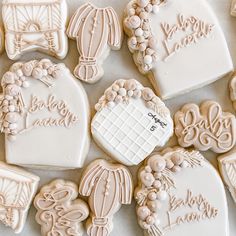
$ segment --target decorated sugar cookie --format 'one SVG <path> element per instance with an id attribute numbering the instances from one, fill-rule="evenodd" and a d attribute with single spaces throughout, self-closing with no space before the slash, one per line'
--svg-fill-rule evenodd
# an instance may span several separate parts
<path id="1" fill-rule="evenodd" d="M 27 216 L 30 206 L 38 187 L 39 177 L 16 167 L 8 165 L 0 161 L 0 223 L 2 223 L 6 226 L 12 228 L 14 232 L 18 234 L 22 232 Z"/>
<path id="2" fill-rule="evenodd" d="M 4 49 L 4 34 L 2 29 L 0 26 L 0 53 L 2 53 Z"/>
<path id="3" fill-rule="evenodd" d="M 129 37 L 128 42 L 129 49 L 133 55 L 134 60 L 140 72 L 148 76 L 159 95 L 164 99 L 170 98 L 208 84 L 218 79 L 234 69 L 225 38 L 216 17 L 206 0 L 180 0 L 176 1 L 166 0 L 131 0 L 125 11 L 124 28 Z M 218 63 L 218 58 L 221 58 L 221 64 Z"/>
<path id="4" fill-rule="evenodd" d="M 68 27 L 67 32 L 68 37 L 77 41 L 77 46 L 80 57 L 79 58 L 79 63 L 76 67 L 74 71 L 74 75 L 81 80 L 88 83 L 94 83 L 102 77 L 104 73 L 102 66 L 103 62 L 109 54 L 110 49 L 114 50 L 118 50 L 121 48 L 122 40 L 122 30 L 121 25 L 115 10 L 111 7 L 102 8 L 98 8 L 90 3 L 86 3 L 79 8 L 74 14 L 71 19 Z"/>
<path id="5" fill-rule="evenodd" d="M 229 85 L 230 89 L 230 97 L 233 103 L 233 106 L 236 112 L 236 74 L 234 74 L 232 79 L 231 80 Z"/>
<path id="6" fill-rule="evenodd" d="M 15 60 L 19 59 L 25 53 L 37 50 L 56 57 L 62 59 L 66 56 L 68 49 L 67 35 L 65 34 L 67 17 L 67 7 L 66 0 L 39 0 L 35 1 L 23 0 L 3 0 L 2 10 L 3 20 L 5 29 L 6 49 L 7 54 L 10 59 Z"/>
<path id="7" fill-rule="evenodd" d="M 232 149 L 235 144 L 236 140 L 236 119 L 234 115 L 227 112 L 223 112 L 221 106 L 217 102 L 211 101 L 206 101 L 199 106 L 195 104 L 187 104 L 182 107 L 182 109 L 175 114 L 175 133 L 178 138 L 179 144 L 183 147 L 188 147 L 193 146 L 199 150 L 204 151 L 209 150 L 209 149 L 217 153 L 224 153 Z"/>
<path id="8" fill-rule="evenodd" d="M 155 147 L 163 147 L 173 134 L 173 122 L 170 115 L 170 112 L 163 102 L 158 98 L 150 88 L 145 88 L 137 81 L 133 79 L 129 80 L 121 80 L 116 81 L 106 90 L 104 94 L 99 100 L 95 107 L 97 112 L 92 121 L 91 128 L 93 137 L 98 145 L 104 149 L 109 155 L 118 161 L 126 165 L 137 165 L 142 161 L 152 152 Z"/>
<path id="9" fill-rule="evenodd" d="M 235 202 L 236 204 L 236 149 L 233 149 L 232 151 L 222 155 L 218 157 L 218 162 L 220 171 L 223 179 L 231 194 L 233 199 Z"/>
<path id="10" fill-rule="evenodd" d="M 131 204 L 133 192 L 133 188 L 132 177 L 130 173 L 127 168 L 119 164 L 113 164 L 101 159 L 99 159 L 92 162 L 85 170 L 82 176 L 79 189 L 79 193 L 83 196 L 89 196 L 88 202 L 90 207 L 90 217 L 88 220 L 86 225 L 87 229 L 87 234 L 90 236 L 108 236 L 113 228 L 113 224 L 112 220 L 113 216 L 120 208 L 122 204 Z"/>
<path id="11" fill-rule="evenodd" d="M 57 168 L 61 169 L 76 168 L 82 167 L 89 147 L 89 108 L 86 94 L 82 86 L 72 75 L 64 64 L 54 64 L 46 59 L 39 61 L 31 61 L 24 63 L 20 62 L 13 65 L 3 76 L 1 83 L 4 92 L 0 98 L 0 129 L 5 135 L 6 159 L 8 163 L 41 168 Z"/>
<path id="12" fill-rule="evenodd" d="M 195 151 L 187 151 L 181 148 L 167 149 L 160 153 L 154 154 L 146 160 L 139 172 L 138 177 L 139 184 L 135 191 L 135 197 L 137 204 L 136 210 L 138 222 L 140 226 L 148 236 L 197 236 L 202 235 L 229 236 L 228 221 L 228 215 L 227 202 L 223 184 L 217 172 L 211 164 L 207 162 L 199 152 Z M 210 183 L 211 187 L 204 183 Z"/>
<path id="13" fill-rule="evenodd" d="M 83 235 L 83 227 L 82 222 L 87 218 L 89 214 L 89 210 L 87 204 L 83 201 L 77 198 L 78 194 L 78 189 L 77 185 L 72 182 L 67 182 L 63 180 L 56 180 L 45 186 L 43 186 L 38 195 L 35 197 L 34 204 L 37 210 L 36 219 L 37 223 L 41 224 L 41 236 L 57 235 L 66 236 L 66 235 L 81 236 Z"/>

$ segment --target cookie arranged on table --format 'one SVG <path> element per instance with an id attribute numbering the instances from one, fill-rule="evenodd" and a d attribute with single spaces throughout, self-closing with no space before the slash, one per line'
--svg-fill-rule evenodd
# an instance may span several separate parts
<path id="1" fill-rule="evenodd" d="M 182 107 L 182 109 L 175 114 L 175 133 L 178 138 L 179 145 L 183 147 L 188 147 L 193 146 L 200 151 L 204 151 L 211 150 L 217 153 L 224 153 L 230 150 L 234 147 L 236 140 L 236 119 L 234 115 L 228 112 L 223 112 L 221 106 L 217 102 L 213 101 L 205 101 L 199 106 L 195 104 L 187 104 Z"/>
<path id="2" fill-rule="evenodd" d="M 91 128 L 93 137 L 97 144 L 101 147 L 112 157 L 118 161 L 126 165 L 137 165 L 142 161 L 152 152 L 155 147 L 163 147 L 173 134 L 173 122 L 168 109 L 165 105 L 154 93 L 150 88 L 145 88 L 137 81 L 133 79 L 127 80 L 121 80 L 116 81 L 108 88 L 95 106 L 97 112 L 92 121 Z"/>
<path id="3" fill-rule="evenodd" d="M 191 236 L 208 235 L 223 236 L 221 235 L 229 236 L 228 221 L 228 215 L 227 202 L 223 184 L 217 172 L 211 164 L 207 162 L 199 152 L 195 151 L 187 151 L 181 148 L 174 149 L 167 149 L 160 153 L 154 154 L 146 160 L 144 165 L 140 169 L 138 177 L 139 184 L 135 191 L 135 197 L 137 204 L 136 211 L 139 225 L 145 231 L 145 235 L 156 236 L 179 236 L 177 235 L 186 236 L 191 232 Z M 207 181 L 211 184 L 211 188 L 203 182 Z"/>
<path id="4" fill-rule="evenodd" d="M 72 182 L 61 180 L 60 179 L 54 181 L 47 185 L 43 186 L 38 195 L 35 197 L 34 204 L 37 210 L 36 219 L 37 223 L 41 225 L 41 236 L 56 235 L 65 235 L 82 236 L 84 232 L 82 222 L 89 216 L 89 210 L 87 204 L 83 201 L 77 198 L 78 196 L 78 189 L 77 185 Z"/>
<path id="5" fill-rule="evenodd" d="M 200 87 L 210 83 L 222 77 L 233 70 L 233 65 L 225 38 L 223 32 L 213 11 L 205 0 L 180 0 L 176 1 L 164 0 L 131 0 L 125 11 L 124 28 L 129 37 L 128 42 L 129 49 L 133 55 L 134 60 L 141 73 L 147 75 L 157 92 L 164 100 Z M 218 58 L 222 58 L 222 63 L 218 64 Z"/>
<path id="6" fill-rule="evenodd" d="M 222 155 L 218 157 L 218 162 L 221 175 L 231 194 L 233 199 L 235 202 L 236 204 L 236 149 L 233 149 L 232 151 Z"/>
<path id="7" fill-rule="evenodd" d="M 100 8 L 95 6 L 90 3 L 86 3 L 79 8 L 74 14 L 71 19 L 68 27 L 67 32 L 68 37 L 72 39 L 76 39 L 78 51 L 80 56 L 79 59 L 79 63 L 76 67 L 74 71 L 74 75 L 81 80 L 88 83 L 94 83 L 102 77 L 104 73 L 102 66 L 103 62 L 109 54 L 110 49 L 114 50 L 118 50 L 121 48 L 123 36 L 121 24 L 117 15 L 115 11 L 112 7 Z"/>
<path id="8" fill-rule="evenodd" d="M 37 191 L 39 181 L 39 177 L 24 170 L 23 169 L 8 165 L 0 161 L 0 222 L 4 224 L 4 225 L 13 229 L 16 234 L 21 233 L 25 224 L 29 208 L 34 197 Z"/>
<path id="9" fill-rule="evenodd" d="M 234 74 L 229 84 L 230 90 L 230 97 L 233 103 L 234 110 L 236 111 L 236 74 Z"/>
<path id="10" fill-rule="evenodd" d="M 105 236 L 109 235 L 113 228 L 113 224 L 112 220 L 113 216 L 120 208 L 122 204 L 131 204 L 133 193 L 133 184 L 132 177 L 128 169 L 122 165 L 118 164 L 114 164 L 102 159 L 99 159 L 92 162 L 85 170 L 82 176 L 79 188 L 79 193 L 83 196 L 87 196 L 90 198 L 88 200 L 90 208 L 90 217 L 86 223 L 87 231 L 88 236 Z"/>
<path id="11" fill-rule="evenodd" d="M 25 53 L 33 51 L 39 51 L 56 57 L 62 59 L 67 55 L 68 47 L 68 42 L 66 34 L 67 11 L 67 5 L 66 0 L 39 0 L 35 1 L 23 0 L 3 0 L 2 4 L 2 9 L 3 21 L 5 29 L 6 51 L 9 58 L 13 60 L 17 60 Z"/>
<path id="12" fill-rule="evenodd" d="M 1 83 L 4 92 L 0 98 L 0 129 L 6 136 L 5 142 L 6 158 L 8 163 L 26 166 L 42 168 L 52 168 L 65 169 L 82 167 L 88 151 L 90 142 L 89 131 L 90 120 L 89 115 L 90 111 L 86 94 L 81 84 L 71 74 L 64 64 L 54 64 L 46 58 L 40 61 L 35 60 L 24 63 L 20 62 L 13 65 L 3 76 Z"/>
<path id="13" fill-rule="evenodd" d="M 5 44 L 4 39 L 4 33 L 1 27 L 0 28 L 0 53 L 2 53 L 4 49 L 4 42 Z"/>

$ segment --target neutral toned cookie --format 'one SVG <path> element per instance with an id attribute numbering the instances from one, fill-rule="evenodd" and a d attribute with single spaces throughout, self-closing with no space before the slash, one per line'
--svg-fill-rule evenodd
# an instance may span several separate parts
<path id="1" fill-rule="evenodd" d="M 177 135 L 179 144 L 183 147 L 188 147 L 193 146 L 198 149 L 202 151 L 211 150 L 217 153 L 223 153 L 228 151 L 234 147 L 236 140 L 236 119 L 234 115 L 227 112 L 223 112 L 221 106 L 217 102 L 213 101 L 204 101 L 199 108 L 199 106 L 195 104 L 187 104 L 182 107 L 180 111 L 175 114 L 175 134 Z"/>
<path id="2" fill-rule="evenodd" d="M 67 37 L 65 33 L 66 28 L 67 14 L 68 13 L 66 0 L 39 0 L 35 1 L 23 0 L 2 0 L 2 9 L 3 21 L 5 29 L 6 51 L 9 58 L 13 60 L 17 60 L 25 53 L 37 50 L 56 57 L 62 59 L 66 56 L 68 49 Z"/>
<path id="3" fill-rule="evenodd" d="M 97 112 L 92 121 L 91 128 L 93 137 L 97 144 L 101 147 L 112 157 L 118 161 L 126 165 L 137 165 L 151 153 L 155 147 L 163 147 L 173 134 L 173 122 L 168 109 L 165 105 L 154 93 L 150 88 L 143 87 L 139 82 L 133 79 L 127 80 L 121 80 L 116 81 L 108 88 L 95 106 Z"/>
<path id="4" fill-rule="evenodd" d="M 236 16 L 236 0 L 232 0 L 232 1 L 231 5 L 232 3 L 231 8 L 231 14 L 232 16 Z"/>
<path id="5" fill-rule="evenodd" d="M 102 66 L 103 62 L 107 57 L 109 55 L 110 49 L 114 50 L 118 50 L 121 48 L 122 40 L 123 36 L 122 29 L 119 19 L 115 11 L 112 7 L 99 8 L 94 5 L 90 3 L 85 3 L 75 12 L 71 19 L 68 27 L 67 32 L 68 37 L 77 41 L 77 46 L 80 57 L 79 58 L 79 63 L 76 67 L 74 71 L 74 75 L 81 80 L 88 83 L 94 83 L 102 77 L 104 73 Z"/>
<path id="6" fill-rule="evenodd" d="M 87 204 L 83 201 L 77 198 L 78 196 L 78 189 L 77 185 L 72 182 L 66 181 L 60 179 L 54 181 L 47 185 L 43 186 L 38 195 L 35 197 L 34 204 L 37 210 L 36 219 L 37 223 L 41 225 L 41 235 L 44 236 L 58 235 L 63 236 L 71 235 L 76 236 L 83 236 L 83 227 L 82 222 L 87 218 L 89 214 L 89 210 Z"/>
<path id="7" fill-rule="evenodd" d="M 5 44 L 4 39 L 4 33 L 1 26 L 0 28 L 0 53 L 2 53 L 4 49 L 4 42 Z"/>
<path id="8" fill-rule="evenodd" d="M 203 0 L 180 0 L 176 1 L 168 0 L 131 0 L 125 9 L 124 28 L 128 36 L 128 43 L 129 49 L 133 55 L 134 61 L 141 73 L 146 75 L 151 81 L 157 92 L 164 100 L 200 87 L 210 83 L 222 77 L 233 70 L 233 64 L 223 32 L 215 15 L 207 1 Z M 221 63 L 219 64 L 218 58 L 221 58 Z"/>
<path id="9" fill-rule="evenodd" d="M 222 155 L 218 157 L 218 163 L 221 174 L 222 177 L 231 194 L 233 199 L 235 202 L 236 204 L 236 149 L 233 149 L 232 151 Z"/>
<path id="10" fill-rule="evenodd" d="M 39 181 L 39 177 L 24 170 L 13 166 L 8 165 L 0 161 L 0 222 L 4 224 L 4 225 L 13 229 L 15 233 L 19 234 L 23 229 L 31 203 L 36 193 L 38 186 Z"/>
<path id="11" fill-rule="evenodd" d="M 139 225 L 144 231 L 146 236 L 197 236 L 202 235 L 229 236 L 228 221 L 228 215 L 227 202 L 223 184 L 217 172 L 213 166 L 205 160 L 203 156 L 198 151 L 187 151 L 181 148 L 172 149 L 168 148 L 161 153 L 157 153 L 152 155 L 148 158 L 140 169 L 138 176 L 139 184 L 135 191 L 135 197 L 137 204 L 136 211 Z"/>
<path id="12" fill-rule="evenodd" d="M 82 167 L 88 151 L 90 142 L 89 131 L 90 120 L 89 115 L 90 111 L 86 94 L 82 86 L 72 75 L 64 64 L 53 64 L 49 59 L 44 59 L 40 61 L 35 60 L 23 63 L 23 62 L 15 63 L 3 76 L 1 82 L 3 90 L 3 94 L 0 98 L 0 131 L 5 134 L 6 159 L 8 163 L 39 168 L 50 168 L 65 169 Z"/>
<path id="13" fill-rule="evenodd" d="M 234 74 L 229 84 L 230 90 L 230 97 L 233 103 L 233 106 L 236 112 L 236 74 Z"/>
<path id="14" fill-rule="evenodd" d="M 112 223 L 113 216 L 120 208 L 122 204 L 131 204 L 132 197 L 133 193 L 133 187 L 132 176 L 127 168 L 119 164 L 113 164 L 101 159 L 99 159 L 92 162 L 85 170 L 82 176 L 79 189 L 79 193 L 83 196 L 88 196 L 88 201 L 90 208 L 90 217 L 88 220 L 86 225 L 87 229 L 87 234 L 90 236 L 105 236 L 109 235 L 113 228 L 113 221 Z"/>

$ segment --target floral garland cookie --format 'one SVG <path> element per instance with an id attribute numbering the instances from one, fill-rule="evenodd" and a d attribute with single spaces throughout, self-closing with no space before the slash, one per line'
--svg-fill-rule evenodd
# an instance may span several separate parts
<path id="1" fill-rule="evenodd" d="M 35 60 L 24 63 L 20 62 L 13 65 L 3 76 L 1 83 L 3 89 L 3 93 L 0 97 L 0 131 L 4 133 L 6 137 L 5 141 L 6 161 L 12 164 L 42 168 L 54 168 L 65 169 L 82 167 L 88 150 L 90 141 L 88 129 L 89 125 L 89 108 L 87 96 L 81 84 L 75 82 L 75 78 L 71 74 L 64 64 L 53 64 L 49 59 L 44 59 L 40 61 Z"/>
<path id="2" fill-rule="evenodd" d="M 176 1 L 162 0 L 131 0 L 125 11 L 124 28 L 128 36 L 128 45 L 129 49 L 133 55 L 134 61 L 141 73 L 145 74 L 151 81 L 156 91 L 164 100 L 200 87 L 210 83 L 222 77 L 233 70 L 233 65 L 225 38 L 214 13 L 208 4 L 206 0 L 180 0 Z M 218 58 L 221 58 L 222 63 L 218 64 Z"/>
<path id="3" fill-rule="evenodd" d="M 208 235 L 222 236 L 223 235 L 228 236 L 228 215 L 227 202 L 223 184 L 217 172 L 211 164 L 207 162 L 199 152 L 195 151 L 187 151 L 181 148 L 169 149 L 169 148 L 160 153 L 154 154 L 149 157 L 139 171 L 138 178 L 139 184 L 135 191 L 135 198 L 137 203 L 137 207 L 136 211 L 139 225 L 144 231 L 146 235 L 153 236 L 187 236 L 191 231 L 191 236 Z M 205 183 L 206 179 L 211 184 L 211 188 Z"/>
<path id="4" fill-rule="evenodd" d="M 145 88 L 137 81 L 133 79 L 127 80 L 120 79 L 116 81 L 108 88 L 95 106 L 97 112 L 92 120 L 91 129 L 93 137 L 98 145 L 101 147 L 112 157 L 118 161 L 126 165 L 137 165 L 151 153 L 155 147 L 163 147 L 173 134 L 173 123 L 170 112 L 163 102 L 154 93 L 150 88 Z"/>

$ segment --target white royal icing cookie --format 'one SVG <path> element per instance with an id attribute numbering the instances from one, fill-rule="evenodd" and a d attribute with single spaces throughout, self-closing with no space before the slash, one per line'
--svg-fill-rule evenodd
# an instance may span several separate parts
<path id="1" fill-rule="evenodd" d="M 152 1 L 146 0 L 132 0 L 128 5 L 125 12 L 124 28 L 129 37 L 128 42 L 129 49 L 133 54 L 133 58 L 141 73 L 146 74 L 150 79 L 157 92 L 164 100 L 200 87 L 210 83 L 218 79 L 233 70 L 233 66 L 225 38 L 216 17 L 206 0 L 180 0 L 176 1 L 164 0 L 156 0 Z M 221 58 L 221 64 L 217 58 Z"/>
<path id="2" fill-rule="evenodd" d="M 92 121 L 91 128 L 93 137 L 99 146 L 100 146 L 112 157 L 118 161 L 126 165 L 137 165 L 142 161 L 152 152 L 155 147 L 163 147 L 173 134 L 173 122 L 170 115 L 170 112 L 163 102 L 158 98 L 150 88 L 145 88 L 137 81 L 133 79 L 129 80 L 121 80 L 116 81 L 106 90 L 104 94 L 99 100 L 95 107 L 97 112 Z"/>
<path id="3" fill-rule="evenodd" d="M 8 165 L 0 161 L 0 222 L 4 224 L 4 225 L 13 229 L 16 234 L 20 233 L 23 229 L 32 200 L 36 193 L 38 187 L 39 177 L 16 167 Z"/>
<path id="4" fill-rule="evenodd" d="M 9 58 L 13 60 L 19 59 L 24 53 L 37 50 L 56 57 L 62 59 L 66 56 L 68 49 L 67 35 L 65 34 L 67 17 L 67 7 L 66 0 L 39 0 L 35 1 L 29 0 L 3 0 L 2 10 L 3 20 L 5 29 L 6 51 Z"/>
<path id="5" fill-rule="evenodd" d="M 26 63 L 15 63 L 10 70 L 3 75 L 2 81 L 3 93 L 0 99 L 0 128 L 5 134 L 6 159 L 8 163 L 26 166 L 60 168 L 65 169 L 82 167 L 89 147 L 89 107 L 86 94 L 81 84 L 71 74 L 64 64 L 53 64 L 49 59 L 44 59 L 40 61 L 30 61 Z"/>
<path id="6" fill-rule="evenodd" d="M 233 199 L 235 202 L 236 204 L 236 149 L 233 149 L 233 150 L 229 152 L 218 157 L 218 162 L 220 171 L 223 179 L 231 194 Z"/>
<path id="7" fill-rule="evenodd" d="M 69 24 L 67 31 L 67 36 L 73 39 L 76 39 L 78 51 L 80 55 L 79 59 L 79 63 L 74 71 L 74 75 L 81 80 L 88 83 L 94 83 L 102 77 L 104 73 L 102 66 L 103 62 L 109 54 L 110 49 L 115 50 L 119 50 L 121 47 L 123 35 L 121 25 L 118 17 L 115 11 L 112 7 L 98 8 L 90 3 L 86 3 L 79 8 L 72 17 Z"/>
<path id="8" fill-rule="evenodd" d="M 181 148 L 172 149 L 168 148 L 161 153 L 154 154 L 146 160 L 144 165 L 141 168 L 138 176 L 139 184 L 135 191 L 135 197 L 137 204 L 136 211 L 139 225 L 144 231 L 146 236 L 197 236 L 202 235 L 229 236 L 228 223 L 228 214 L 227 201 L 223 185 L 219 175 L 213 166 L 205 160 L 203 156 L 198 151 L 187 151 Z"/>

